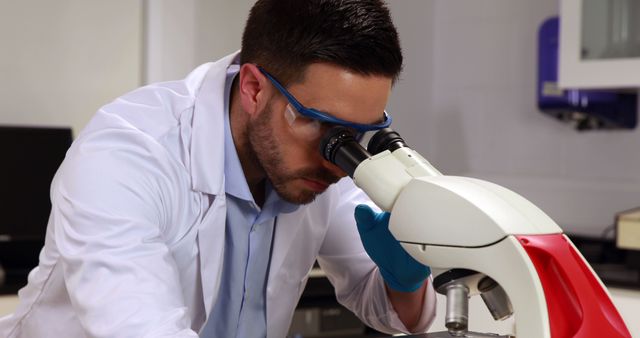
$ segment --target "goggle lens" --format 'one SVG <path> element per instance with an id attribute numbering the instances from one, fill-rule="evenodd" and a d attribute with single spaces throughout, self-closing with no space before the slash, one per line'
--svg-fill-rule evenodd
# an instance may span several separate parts
<path id="1" fill-rule="evenodd" d="M 319 139 L 326 131 L 335 126 L 334 124 L 320 121 L 303 115 L 296 109 L 288 103 L 284 111 L 284 117 L 293 133 L 302 140 L 311 141 Z M 354 135 L 354 138 L 359 141 L 364 138 L 368 134 L 372 134 L 372 132 L 358 132 L 354 129 L 346 127 L 350 129 Z"/>
<path id="2" fill-rule="evenodd" d="M 293 133 L 299 138 L 309 141 L 316 139 L 322 135 L 323 123 L 317 120 L 306 117 L 302 115 L 293 107 L 288 103 L 284 111 L 284 117 Z"/>

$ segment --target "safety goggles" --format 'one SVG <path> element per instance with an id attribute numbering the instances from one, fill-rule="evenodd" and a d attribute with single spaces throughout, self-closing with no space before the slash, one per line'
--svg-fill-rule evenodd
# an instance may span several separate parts
<path id="1" fill-rule="evenodd" d="M 284 111 L 285 118 L 293 131 L 298 137 L 308 140 L 314 140 L 319 139 L 324 131 L 333 126 L 343 126 L 352 130 L 356 139 L 361 140 L 367 138 L 364 134 L 370 134 L 367 132 L 376 131 L 387 127 L 392 123 L 392 119 L 385 110 L 383 113 L 383 122 L 375 124 L 360 124 L 344 120 L 334 117 L 327 113 L 311 108 L 305 107 L 270 74 L 259 65 L 258 68 L 271 82 L 282 95 L 287 99 L 288 103 Z"/>

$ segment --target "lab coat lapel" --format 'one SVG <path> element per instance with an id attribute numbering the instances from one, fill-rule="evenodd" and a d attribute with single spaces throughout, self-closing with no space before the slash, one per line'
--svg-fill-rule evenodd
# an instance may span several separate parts
<path id="1" fill-rule="evenodd" d="M 206 313 L 205 323 L 211 311 L 218 292 L 223 264 L 226 215 L 226 202 L 224 188 L 224 113 L 224 95 L 227 67 L 239 57 L 237 52 L 212 64 L 200 88 L 196 98 L 192 125 L 191 152 L 191 168 L 192 188 L 196 191 L 202 192 L 203 201 L 201 207 L 204 212 L 204 217 L 198 229 L 197 242 L 199 250 L 200 270 L 200 280 L 202 284 L 203 300 Z"/>
<path id="2" fill-rule="evenodd" d="M 202 285 L 203 297 L 205 308 L 205 324 L 216 300 L 219 287 L 224 259 L 226 212 L 226 199 L 224 193 L 216 196 L 211 206 L 207 212 L 198 230 L 197 241 L 199 249 L 200 269 L 200 276 Z"/>
<path id="3" fill-rule="evenodd" d="M 195 101 L 190 152 L 191 156 L 191 170 L 192 186 L 193 190 L 215 195 L 220 194 L 224 189 L 223 179 L 224 175 L 224 113 L 224 99 L 226 74 L 228 66 L 237 60 L 239 54 L 236 52 L 213 63 L 207 73 L 199 90 Z"/>

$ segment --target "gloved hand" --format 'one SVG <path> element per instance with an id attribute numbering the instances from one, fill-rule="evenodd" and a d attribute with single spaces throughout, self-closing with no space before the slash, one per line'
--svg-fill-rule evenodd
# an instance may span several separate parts
<path id="1" fill-rule="evenodd" d="M 395 290 L 403 292 L 412 292 L 418 289 L 431 272 L 430 268 L 420 263 L 413 258 L 402 248 L 400 244 L 392 235 L 388 228 L 390 213 L 386 212 L 379 213 L 371 209 L 368 205 L 360 204 L 355 208 L 355 217 L 360 237 L 366 251 L 370 257 L 378 266 L 382 276 L 389 287 Z"/>

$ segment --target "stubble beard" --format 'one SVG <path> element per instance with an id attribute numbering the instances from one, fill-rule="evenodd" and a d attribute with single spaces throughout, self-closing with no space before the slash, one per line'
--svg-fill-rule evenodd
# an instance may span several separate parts
<path id="1" fill-rule="evenodd" d="M 247 125 L 247 134 L 249 143 L 247 149 L 249 157 L 257 164 L 259 165 L 271 183 L 273 188 L 282 199 L 290 203 L 299 204 L 307 204 L 313 202 L 318 194 L 314 191 L 301 189 L 295 189 L 290 185 L 293 181 L 299 178 L 319 178 L 326 182 L 331 183 L 337 182 L 338 178 L 328 173 L 318 173 L 318 170 L 307 169 L 294 172 L 289 171 L 283 166 L 284 158 L 278 141 L 270 124 L 271 116 L 270 102 L 262 113 Z"/>

